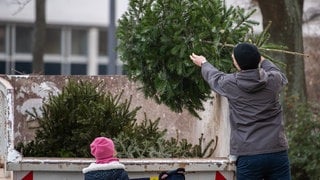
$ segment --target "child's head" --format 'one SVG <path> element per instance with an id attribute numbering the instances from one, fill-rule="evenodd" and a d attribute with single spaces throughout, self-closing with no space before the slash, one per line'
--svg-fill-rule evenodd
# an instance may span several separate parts
<path id="1" fill-rule="evenodd" d="M 113 141 L 111 139 L 104 137 L 98 137 L 94 139 L 94 140 L 90 145 L 91 150 L 91 154 L 95 157 L 96 161 L 96 163 L 107 163 L 115 160 L 114 156 L 115 156 L 116 153 Z"/>

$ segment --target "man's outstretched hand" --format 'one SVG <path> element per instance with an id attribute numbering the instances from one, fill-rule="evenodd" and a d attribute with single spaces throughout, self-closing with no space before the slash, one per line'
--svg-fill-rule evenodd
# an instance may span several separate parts
<path id="1" fill-rule="evenodd" d="M 200 67 L 201 67 L 202 64 L 208 61 L 206 59 L 205 57 L 201 55 L 197 55 L 193 53 L 190 55 L 190 58 L 193 62 L 195 64 Z"/>

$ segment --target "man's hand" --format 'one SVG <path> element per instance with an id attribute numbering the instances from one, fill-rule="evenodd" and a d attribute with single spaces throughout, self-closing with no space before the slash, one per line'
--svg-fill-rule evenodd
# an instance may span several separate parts
<path id="1" fill-rule="evenodd" d="M 205 57 L 200 55 L 200 56 L 193 53 L 192 54 L 191 56 L 190 54 L 190 58 L 193 62 L 195 64 L 200 67 L 201 67 L 202 64 L 208 61 L 206 59 Z"/>

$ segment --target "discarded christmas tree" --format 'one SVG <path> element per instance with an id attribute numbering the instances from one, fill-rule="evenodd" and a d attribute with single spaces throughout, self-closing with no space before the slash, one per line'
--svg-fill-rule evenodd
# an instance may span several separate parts
<path id="1" fill-rule="evenodd" d="M 233 7 L 227 8 L 222 0 L 181 0 L 177 1 L 167 0 L 132 0 L 126 13 L 121 17 L 117 31 L 117 35 L 120 41 L 118 47 L 120 58 L 124 63 L 124 66 L 128 76 L 131 80 L 138 81 L 142 84 L 141 89 L 146 97 L 151 97 L 159 103 L 163 103 L 176 112 L 181 112 L 184 108 L 199 118 L 197 111 L 204 110 L 202 102 L 210 98 L 211 90 L 201 77 L 199 68 L 195 67 L 189 59 L 189 55 L 194 52 L 198 54 L 205 55 L 210 63 L 214 64 L 217 68 L 225 72 L 230 72 L 234 70 L 231 59 L 232 46 L 239 42 L 250 41 L 259 47 L 263 46 L 268 38 L 268 34 L 264 32 L 259 35 L 254 35 L 252 26 L 256 25 L 257 23 L 249 19 L 253 12 L 247 13 L 242 9 Z"/>

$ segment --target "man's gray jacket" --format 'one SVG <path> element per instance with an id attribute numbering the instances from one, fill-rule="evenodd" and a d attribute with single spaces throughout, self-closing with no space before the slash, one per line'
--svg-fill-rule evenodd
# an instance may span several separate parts
<path id="1" fill-rule="evenodd" d="M 231 74 L 227 74 L 220 71 L 207 62 L 202 65 L 201 68 L 203 78 L 207 81 L 213 91 L 227 98 L 229 103 L 231 128 L 230 150 L 230 154 L 239 156 L 244 155 L 252 155 L 277 152 L 289 149 L 283 126 L 283 117 L 282 108 L 279 102 L 279 95 L 282 88 L 288 81 L 284 74 L 271 62 L 265 59 L 261 64 L 261 68 L 246 70 Z"/>

